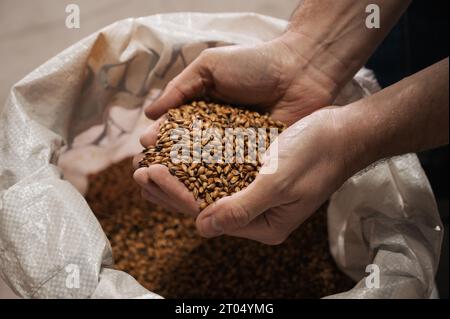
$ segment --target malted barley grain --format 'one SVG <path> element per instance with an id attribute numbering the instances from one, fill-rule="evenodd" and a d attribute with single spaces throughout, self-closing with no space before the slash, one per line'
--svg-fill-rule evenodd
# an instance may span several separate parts
<path id="1" fill-rule="evenodd" d="M 169 167 L 169 172 L 183 182 L 192 193 L 195 199 L 199 201 L 199 207 L 203 209 L 215 201 L 226 195 L 230 195 L 245 188 L 254 180 L 261 165 L 259 157 L 251 158 L 250 154 L 257 149 L 253 142 L 257 141 L 250 130 L 245 131 L 251 133 L 243 135 L 244 139 L 236 138 L 225 133 L 225 129 L 235 129 L 238 138 L 244 131 L 239 129 L 265 129 L 267 134 L 264 140 L 265 146 L 269 145 L 270 139 L 269 128 L 276 128 L 281 132 L 286 126 L 282 123 L 271 119 L 268 114 L 262 114 L 234 107 L 201 101 L 195 101 L 190 104 L 169 110 L 166 121 L 160 125 L 160 132 L 155 146 L 144 149 L 144 158 L 140 161 L 139 166 L 144 167 L 154 164 L 161 164 Z M 214 132 L 208 136 L 199 138 L 194 127 L 194 121 L 201 120 L 201 126 L 196 129 L 208 132 L 207 128 L 215 128 Z M 183 145 L 189 148 L 189 156 L 177 153 L 170 153 L 174 144 Z M 236 148 L 226 150 L 224 155 L 216 155 L 214 150 L 222 151 L 234 141 Z M 189 136 L 176 132 L 180 129 L 185 129 L 189 131 Z M 170 139 L 173 132 L 182 137 L 175 140 Z M 236 160 L 231 163 L 225 159 L 233 159 L 233 150 L 235 150 Z M 181 160 L 181 163 L 175 163 L 170 155 L 174 155 L 177 162 Z M 196 155 L 201 159 L 200 163 L 195 162 Z M 198 150 L 201 145 L 203 151 Z M 180 140 L 185 142 L 180 144 Z M 196 139 L 198 140 L 196 148 Z"/>

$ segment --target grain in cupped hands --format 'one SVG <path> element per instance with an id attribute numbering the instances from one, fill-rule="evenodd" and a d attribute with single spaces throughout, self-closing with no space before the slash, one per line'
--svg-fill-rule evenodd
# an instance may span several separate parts
<path id="1" fill-rule="evenodd" d="M 269 115 L 226 105 L 202 101 L 194 102 L 169 110 L 165 121 L 161 123 L 155 146 L 147 147 L 143 152 L 145 157 L 139 162 L 139 167 L 145 167 L 155 164 L 161 164 L 167 167 L 170 173 L 178 178 L 188 189 L 199 203 L 200 209 L 204 209 L 215 201 L 223 197 L 228 196 L 245 188 L 255 179 L 262 164 L 261 160 L 262 154 L 266 151 L 273 140 L 286 126 L 281 122 L 271 119 Z"/>

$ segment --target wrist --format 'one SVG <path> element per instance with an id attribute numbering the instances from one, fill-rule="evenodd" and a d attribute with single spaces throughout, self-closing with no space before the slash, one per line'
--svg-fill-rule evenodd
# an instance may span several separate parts
<path id="1" fill-rule="evenodd" d="M 301 74 L 306 74 L 310 77 L 312 77 L 326 89 L 335 97 L 357 70 L 342 60 L 325 45 L 321 42 L 320 37 L 312 36 L 298 31 L 288 30 L 276 40 L 282 43 L 290 52 Z"/>
<path id="2" fill-rule="evenodd" d="M 327 0 L 303 0 L 291 17 L 287 30 L 283 36 L 295 47 L 301 47 L 301 51 L 304 51 L 305 43 L 311 50 L 305 54 L 318 66 L 319 66 L 332 76 L 341 87 L 352 78 L 355 73 L 362 67 L 378 45 L 384 38 L 409 5 L 410 0 L 375 1 L 367 0 L 356 1 L 348 0 L 331 1 Z M 379 14 L 380 26 L 376 28 L 371 28 L 367 26 L 366 20 L 368 16 L 367 8 L 371 3 L 383 8 Z"/>
<path id="3" fill-rule="evenodd" d="M 373 108 L 369 108 L 368 105 L 364 105 L 365 101 L 364 99 L 342 107 L 336 108 L 336 122 L 339 123 L 339 135 L 344 146 L 344 151 L 343 159 L 347 179 L 348 178 L 380 159 L 384 158 L 382 143 L 384 132 L 377 129 L 377 121 L 378 116 L 374 112 Z"/>

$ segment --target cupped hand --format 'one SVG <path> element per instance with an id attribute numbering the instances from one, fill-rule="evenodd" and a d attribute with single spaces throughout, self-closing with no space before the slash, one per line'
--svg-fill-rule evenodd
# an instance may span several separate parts
<path id="1" fill-rule="evenodd" d="M 219 200 L 200 212 L 198 204 L 185 186 L 169 173 L 166 167 L 159 165 L 153 165 L 148 168 L 140 168 L 135 173 L 135 179 L 143 188 L 143 194 L 147 199 L 171 210 L 186 213 L 196 218 L 197 229 L 202 236 L 209 237 L 228 235 L 247 238 L 269 244 L 280 244 L 295 229 L 320 207 L 342 183 L 354 173 L 348 165 L 352 160 L 352 154 L 347 147 L 349 142 L 346 138 L 343 121 L 338 108 L 326 108 L 315 112 L 293 124 L 277 137 L 276 145 L 271 145 L 268 151 L 261 170 L 274 163 L 273 159 L 277 159 L 277 169 L 271 173 L 271 169 L 266 169 L 269 174 L 259 174 L 248 187 L 237 193 Z M 156 132 L 158 123 L 152 129 Z M 275 146 L 278 151 L 273 151 Z"/>
<path id="2" fill-rule="evenodd" d="M 298 48 L 294 50 L 287 38 L 282 36 L 271 41 L 256 45 L 236 45 L 216 48 L 206 49 L 184 70 L 167 85 L 161 97 L 156 101 L 145 107 L 146 113 L 149 117 L 155 119 L 167 112 L 169 108 L 177 107 L 190 100 L 206 96 L 216 100 L 228 103 L 255 107 L 261 111 L 269 112 L 274 119 L 282 121 L 289 125 L 317 109 L 331 104 L 336 93 L 337 84 L 333 80 L 333 76 L 327 74 L 322 70 L 315 69 L 309 62 L 307 58 L 302 57 Z"/>
<path id="3" fill-rule="evenodd" d="M 170 174 L 167 167 L 159 164 L 138 168 L 138 164 L 144 154 L 138 154 L 133 159 L 133 166 L 137 169 L 134 173 L 133 178 L 141 187 L 141 193 L 142 197 L 151 202 L 160 206 L 169 211 L 181 213 L 195 217 L 199 214 L 199 204 L 183 183 L 182 183 L 174 176 Z M 154 122 L 147 130 L 146 134 L 141 138 L 141 143 L 146 146 L 155 145 L 160 124 L 166 119 L 163 115 L 159 120 Z M 145 144 L 142 142 L 145 135 Z"/>
<path id="4" fill-rule="evenodd" d="M 247 238 L 268 244 L 278 244 L 283 242 L 291 232 L 295 229 L 317 210 L 342 184 L 353 173 L 347 165 L 351 160 L 351 153 L 346 150 L 347 142 L 343 133 L 344 129 L 339 118 L 337 109 L 327 109 L 317 111 L 293 124 L 280 135 L 276 141 L 279 152 L 272 152 L 273 144 L 269 149 L 269 157 L 265 160 L 261 170 L 272 160 L 278 158 L 278 168 L 271 174 L 259 174 L 256 178 L 248 187 L 237 193 L 221 199 L 209 206 L 199 214 L 196 220 L 197 228 L 200 234 L 206 237 L 212 237 L 224 234 L 234 236 Z"/>
<path id="5" fill-rule="evenodd" d="M 337 85 L 330 76 L 310 66 L 307 60 L 298 54 L 298 49 L 294 51 L 284 38 L 280 37 L 272 41 L 250 46 L 240 45 L 216 48 L 206 50 L 180 74 L 169 83 L 161 96 L 153 103 L 145 107 L 146 113 L 151 118 L 160 118 L 141 136 L 141 144 L 147 147 L 155 144 L 160 123 L 164 120 L 163 115 L 171 108 L 176 107 L 192 99 L 207 96 L 213 99 L 234 104 L 254 106 L 260 110 L 270 112 L 272 117 L 289 125 L 319 108 L 330 104 L 334 97 Z M 170 210 L 197 216 L 199 212 L 199 205 L 185 186 L 169 173 L 167 168 L 161 165 L 152 165 L 148 168 L 140 168 L 134 173 L 134 178 L 142 187 L 142 194 L 146 199 Z M 141 156 L 137 156 L 134 163 L 138 162 Z"/>

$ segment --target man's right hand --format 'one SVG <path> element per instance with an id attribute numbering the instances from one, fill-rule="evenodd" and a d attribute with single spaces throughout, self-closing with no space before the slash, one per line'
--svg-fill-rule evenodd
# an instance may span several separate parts
<path id="1" fill-rule="evenodd" d="M 155 119 L 167 112 L 169 108 L 177 107 L 188 101 L 205 95 L 219 101 L 228 103 L 255 107 L 260 111 L 269 112 L 274 119 L 283 121 L 289 125 L 319 108 L 325 106 L 330 105 L 335 96 L 335 90 L 337 86 L 332 76 L 318 70 L 312 70 L 309 61 L 300 55 L 298 47 L 294 50 L 291 44 L 289 35 L 284 35 L 271 41 L 255 45 L 238 45 L 208 49 L 204 51 L 181 73 L 170 82 L 159 99 L 145 108 L 147 115 L 151 118 Z"/>

